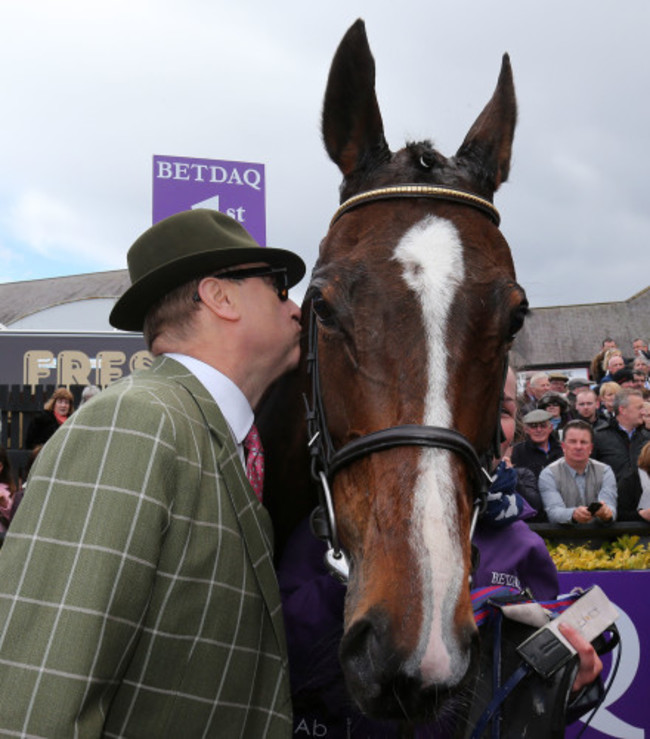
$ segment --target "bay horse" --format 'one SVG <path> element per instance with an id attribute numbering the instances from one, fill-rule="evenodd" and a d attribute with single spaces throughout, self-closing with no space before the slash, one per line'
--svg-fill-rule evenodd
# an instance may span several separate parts
<path id="1" fill-rule="evenodd" d="M 322 243 L 302 309 L 305 332 L 301 363 L 297 373 L 280 381 L 265 402 L 258 418 L 266 451 L 265 500 L 274 522 L 280 552 L 292 528 L 314 508 L 317 491 L 311 472 L 325 485 L 325 504 L 331 507 L 328 534 L 334 541 L 333 557 L 349 560 L 348 584 L 340 659 L 350 693 L 365 714 L 387 717 L 431 715 L 431 706 L 460 688 L 475 669 L 477 633 L 470 600 L 470 525 L 477 489 L 486 489 L 478 459 L 489 453 L 499 421 L 500 397 L 509 347 L 527 312 L 526 294 L 516 281 L 510 249 L 498 227 L 499 219 L 492 195 L 508 177 L 517 105 L 509 57 L 504 55 L 496 89 L 453 158 L 441 155 L 428 140 L 410 144 L 393 154 L 387 143 L 375 90 L 375 66 L 361 19 L 347 31 L 334 57 L 324 99 L 322 130 L 325 148 L 342 173 L 339 208 Z"/>

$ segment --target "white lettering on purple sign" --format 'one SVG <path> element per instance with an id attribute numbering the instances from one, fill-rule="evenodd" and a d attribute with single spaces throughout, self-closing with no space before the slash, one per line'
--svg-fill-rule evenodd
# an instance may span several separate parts
<path id="1" fill-rule="evenodd" d="M 241 171 L 237 166 L 228 167 L 196 163 L 190 163 L 174 161 L 158 160 L 157 163 L 156 179 L 162 179 L 195 182 L 203 182 L 241 186 L 247 186 L 257 191 L 261 190 L 262 174 L 254 168 L 247 168 Z"/>

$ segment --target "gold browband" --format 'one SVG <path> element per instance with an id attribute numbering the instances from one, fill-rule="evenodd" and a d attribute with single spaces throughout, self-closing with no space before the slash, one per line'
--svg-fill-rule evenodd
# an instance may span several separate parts
<path id="1" fill-rule="evenodd" d="M 411 184 L 406 184 L 372 190 L 355 195 L 347 200 L 338 208 L 330 222 L 330 227 L 347 211 L 359 205 L 378 200 L 403 197 L 426 197 L 443 200 L 458 202 L 477 208 L 484 213 L 498 226 L 500 222 L 500 216 L 498 211 L 492 203 L 481 197 L 459 189 L 443 187 Z"/>

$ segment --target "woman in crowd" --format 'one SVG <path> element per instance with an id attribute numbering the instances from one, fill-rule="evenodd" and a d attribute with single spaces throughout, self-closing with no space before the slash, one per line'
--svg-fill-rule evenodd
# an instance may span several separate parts
<path id="1" fill-rule="evenodd" d="M 62 387 L 56 389 L 44 406 L 44 410 L 34 417 L 28 428 L 25 443 L 25 448 L 30 449 L 46 443 L 59 427 L 67 420 L 74 410 L 74 399 L 72 393 L 67 389 Z"/>
<path id="2" fill-rule="evenodd" d="M 561 440 L 562 436 L 561 431 L 568 421 L 569 417 L 568 413 L 569 409 L 569 405 L 565 398 L 558 393 L 550 392 L 543 395 L 538 402 L 538 408 L 546 411 L 552 415 L 550 421 L 557 437 Z"/>
<path id="3" fill-rule="evenodd" d="M 599 397 L 601 405 L 600 410 L 602 417 L 609 421 L 613 418 L 613 404 L 615 396 L 622 390 L 621 386 L 614 382 L 611 381 L 602 383 L 599 390 Z"/>
<path id="4" fill-rule="evenodd" d="M 13 500 L 16 489 L 8 456 L 5 448 L 0 446 L 0 533 L 6 532 L 11 520 Z"/>

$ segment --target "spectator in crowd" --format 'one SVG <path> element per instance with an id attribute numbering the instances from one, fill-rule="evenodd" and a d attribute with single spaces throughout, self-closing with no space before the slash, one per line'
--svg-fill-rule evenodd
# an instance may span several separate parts
<path id="1" fill-rule="evenodd" d="M 561 431 L 570 418 L 568 413 L 569 407 L 568 401 L 561 395 L 555 392 L 547 392 L 538 402 L 538 408 L 542 410 L 546 410 L 551 416 L 550 422 L 556 435 L 561 439 Z"/>
<path id="2" fill-rule="evenodd" d="M 530 389 L 530 384 L 532 377 L 537 373 L 531 371 L 521 372 L 519 376 L 524 380 L 524 387 L 522 392 L 517 399 L 517 404 L 519 411 L 530 402 L 535 402 L 536 398 L 535 397 Z"/>
<path id="3" fill-rule="evenodd" d="M 607 351 L 611 349 L 617 349 L 618 347 L 616 342 L 613 338 L 608 336 L 603 340 L 602 345 L 602 350 Z"/>
<path id="4" fill-rule="evenodd" d="M 624 367 L 616 371 L 612 376 L 612 381 L 619 385 L 622 388 L 629 388 L 636 387 L 636 382 L 633 371 L 626 367 Z"/>
<path id="5" fill-rule="evenodd" d="M 288 297 L 288 289 L 302 278 L 305 267 L 300 257 L 286 250 L 260 247 L 237 221 L 217 211 L 197 209 L 172 215 L 149 228 L 130 248 L 127 259 L 132 283 L 110 312 L 110 323 L 121 330 L 142 331 L 154 359 L 151 366 L 114 383 L 78 411 L 41 450 L 31 471 L 26 492 L 0 554 L 0 735 L 54 737 L 290 737 L 291 709 L 286 646 L 279 590 L 273 563 L 271 519 L 261 500 L 263 461 L 253 411 L 272 382 L 298 365 L 300 350 L 300 310 Z"/>
<path id="6" fill-rule="evenodd" d="M 638 463 L 640 481 L 642 493 L 637 506 L 637 512 L 640 518 L 647 522 L 650 522 L 650 442 L 644 445 L 639 456 Z"/>
<path id="7" fill-rule="evenodd" d="M 604 374 L 600 381 L 601 383 L 606 382 L 613 381 L 613 376 L 618 370 L 623 369 L 625 365 L 625 361 L 619 349 L 610 349 L 604 354 L 603 365 Z"/>
<path id="8" fill-rule="evenodd" d="M 600 385 L 599 392 L 600 407 L 599 412 L 602 417 L 609 422 L 613 417 L 614 413 L 613 410 L 615 396 L 621 391 L 621 387 L 616 382 L 606 382 Z"/>
<path id="9" fill-rule="evenodd" d="M 634 357 L 644 357 L 645 359 L 650 361 L 650 353 L 648 349 L 648 344 L 646 340 L 640 338 L 636 338 L 632 342 Z"/>
<path id="10" fill-rule="evenodd" d="M 561 372 L 553 371 L 548 374 L 550 386 L 550 391 L 564 396 L 567 392 L 567 385 L 569 378 L 568 376 Z"/>
<path id="11" fill-rule="evenodd" d="M 548 375 L 543 372 L 538 372 L 531 376 L 528 388 L 528 397 L 520 407 L 519 411 L 522 416 L 531 411 L 536 409 L 540 398 L 546 393 L 550 391 L 550 383 Z"/>
<path id="12" fill-rule="evenodd" d="M 595 384 L 599 384 L 600 383 L 605 372 L 603 365 L 604 356 L 608 350 L 617 348 L 616 343 L 611 337 L 606 337 L 602 342 L 600 351 L 592 358 L 590 365 L 590 376 Z"/>
<path id="13" fill-rule="evenodd" d="M 38 413 L 29 424 L 25 440 L 25 449 L 32 449 L 36 446 L 45 444 L 57 430 L 70 416 L 74 409 L 74 397 L 67 388 L 61 387 L 56 389 L 50 398 L 45 404 L 42 412 Z"/>
<path id="14" fill-rule="evenodd" d="M 16 486 L 12 471 L 10 461 L 6 449 L 0 445 L 0 534 L 4 534 L 7 530 L 11 521 L 14 497 L 16 492 Z"/>
<path id="15" fill-rule="evenodd" d="M 95 385 L 87 385 L 82 392 L 80 402 L 80 406 L 86 403 L 94 397 L 101 392 L 100 388 Z"/>
<path id="16" fill-rule="evenodd" d="M 644 402 L 641 417 L 642 415 L 642 423 L 645 429 L 650 430 L 650 401 L 644 400 Z"/>
<path id="17" fill-rule="evenodd" d="M 650 439 L 650 432 L 642 426 L 642 411 L 644 402 L 641 393 L 634 389 L 623 389 L 615 396 L 613 410 L 614 416 L 607 428 L 601 429 L 595 433 L 593 458 L 611 466 L 616 478 L 618 491 L 618 521 L 638 520 L 636 511 L 641 492 L 637 463 L 641 449 Z"/>
<path id="18" fill-rule="evenodd" d="M 606 464 L 590 459 L 593 448 L 594 430 L 590 424 L 580 420 L 575 420 L 568 423 L 565 429 L 562 443 L 563 457 L 550 464 L 541 471 L 539 478 L 539 489 L 549 521 L 556 524 L 585 524 L 593 522 L 610 523 L 616 519 L 617 493 L 616 480 L 611 468 Z"/>
<path id="19" fill-rule="evenodd" d="M 633 359 L 632 366 L 633 371 L 638 372 L 636 371 L 643 372 L 646 377 L 647 378 L 650 373 L 650 361 L 644 356 L 637 356 Z"/>
<path id="20" fill-rule="evenodd" d="M 650 397 L 650 392 L 646 386 L 646 377 L 644 373 L 637 371 L 633 371 L 634 381 L 633 387 L 640 390 L 642 393 L 644 398 Z"/>
<path id="21" fill-rule="evenodd" d="M 574 419 L 584 421 L 590 424 L 594 430 L 607 426 L 608 422 L 598 414 L 599 404 L 598 397 L 594 391 L 590 389 L 581 389 L 576 396 L 575 406 Z"/>
<path id="22" fill-rule="evenodd" d="M 516 472 L 516 480 L 515 487 L 517 492 L 529 505 L 532 510 L 523 516 L 529 523 L 546 522 L 546 516 L 538 489 L 537 480 L 533 472 L 525 467 L 513 467 L 511 458 L 513 441 L 517 432 L 518 420 L 516 397 L 516 377 L 514 372 L 510 367 L 506 377 L 501 407 L 501 426 L 504 438 L 501 449 L 502 453 L 502 467 L 511 468 Z"/>
<path id="23" fill-rule="evenodd" d="M 42 449 L 44 445 L 36 445 L 30 452 L 24 471 L 24 477 L 19 481 L 19 485 L 14 495 L 11 513 L 11 519 L 13 519 L 17 509 L 23 498 L 26 489 L 27 481 L 30 471 L 38 455 Z"/>
<path id="24" fill-rule="evenodd" d="M 514 445 L 511 457 L 513 465 L 530 469 L 537 479 L 541 471 L 544 467 L 562 456 L 562 449 L 560 443 L 552 432 L 551 414 L 546 411 L 538 409 L 527 413 L 523 419 L 524 428 L 526 439 Z"/>
<path id="25" fill-rule="evenodd" d="M 572 377 L 567 384 L 567 399 L 570 405 L 571 410 L 574 410 L 576 397 L 579 392 L 584 389 L 591 389 L 591 383 L 587 378 L 579 377 Z"/>
<path id="26" fill-rule="evenodd" d="M 635 381 L 638 388 L 644 391 L 644 397 L 648 397 L 648 393 L 650 393 L 650 361 L 643 356 L 638 356 L 633 360 L 632 367 Z"/>

